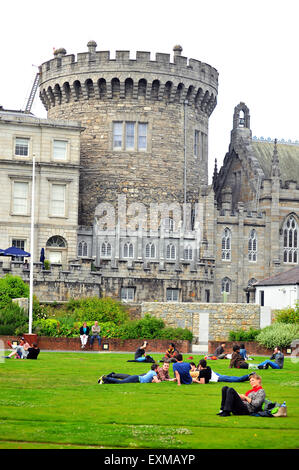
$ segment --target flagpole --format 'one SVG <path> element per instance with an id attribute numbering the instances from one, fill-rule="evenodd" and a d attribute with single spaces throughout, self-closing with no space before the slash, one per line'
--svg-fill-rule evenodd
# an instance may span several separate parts
<path id="1" fill-rule="evenodd" d="M 34 247 L 34 219 L 35 197 L 35 154 L 33 154 L 32 169 L 32 184 L 31 207 L 31 229 L 30 252 L 31 255 L 30 260 L 30 286 L 29 307 L 29 334 L 32 334 L 32 330 L 33 298 L 33 269 Z"/>

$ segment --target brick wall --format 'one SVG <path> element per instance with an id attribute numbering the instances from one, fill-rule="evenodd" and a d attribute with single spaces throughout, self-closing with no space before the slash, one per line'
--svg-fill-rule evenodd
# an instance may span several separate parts
<path id="1" fill-rule="evenodd" d="M 62 337 L 58 338 L 41 336 L 37 336 L 37 342 L 38 346 L 41 350 L 68 351 L 81 351 L 81 345 L 80 338 L 72 338 Z M 109 351 L 130 352 L 134 353 L 138 347 L 142 344 L 143 339 L 138 339 L 123 340 L 115 338 L 110 338 L 108 339 L 102 338 L 102 343 L 100 349 L 97 340 L 95 340 L 92 350 L 97 351 L 103 350 L 103 344 L 105 343 L 109 345 Z M 150 356 L 151 353 L 164 353 L 167 349 L 169 345 L 169 340 L 148 339 L 149 346 L 147 352 Z M 189 341 L 176 341 L 175 343 L 179 351 L 184 354 L 191 352 L 191 346 Z M 0 336 L 0 341 L 3 341 L 5 349 L 7 346 L 7 340 L 16 341 L 20 338 L 16 337 L 6 336 Z M 90 350 L 89 342 L 86 350 Z"/>

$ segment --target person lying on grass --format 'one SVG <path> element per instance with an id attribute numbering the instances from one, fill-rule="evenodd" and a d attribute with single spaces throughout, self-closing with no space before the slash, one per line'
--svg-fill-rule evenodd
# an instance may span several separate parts
<path id="1" fill-rule="evenodd" d="M 158 378 L 157 376 L 158 364 L 153 364 L 151 367 L 150 371 L 148 372 L 144 375 L 130 375 L 123 379 L 113 378 L 110 374 L 101 376 L 98 381 L 99 384 L 115 384 L 138 383 L 157 383 L 161 382 Z"/>
<path id="2" fill-rule="evenodd" d="M 169 373 L 169 366 L 170 366 L 169 362 L 164 362 L 163 367 L 158 367 L 157 371 L 157 376 L 160 381 L 176 381 L 175 377 L 174 379 L 170 378 Z M 118 379 L 124 379 L 131 376 L 132 375 L 128 374 L 119 373 L 112 372 L 104 376 L 106 377 L 110 377 Z M 140 376 L 144 376 L 147 374 L 145 373 L 141 374 L 140 375 Z"/>
<path id="3" fill-rule="evenodd" d="M 212 372 L 205 359 L 201 359 L 198 365 L 197 368 L 194 362 L 190 362 L 191 368 L 190 374 L 192 378 L 192 381 L 196 383 L 201 384 L 209 383 L 211 376 Z"/>
<path id="4" fill-rule="evenodd" d="M 265 391 L 261 384 L 262 381 L 260 376 L 254 373 L 250 374 L 250 384 L 252 388 L 244 394 L 238 394 L 235 389 L 225 386 L 222 389 L 222 396 L 220 410 L 217 414 L 221 417 L 227 417 L 231 415 L 232 412 L 235 415 L 249 415 L 252 413 L 257 413 L 262 409 L 262 405 L 265 399 Z"/>
<path id="5" fill-rule="evenodd" d="M 27 342 L 23 341 L 24 344 L 21 345 L 21 342 L 18 348 L 9 355 L 3 357 L 7 358 L 7 359 L 17 355 L 22 359 L 37 359 L 37 358 L 39 354 L 40 350 L 37 345 L 37 343 L 33 343 L 32 346 Z M 11 348 L 13 346 L 12 345 L 8 340 L 8 344 Z"/>
<path id="6" fill-rule="evenodd" d="M 220 382 L 243 382 L 249 380 L 249 374 L 244 375 L 239 377 L 235 376 L 223 375 L 211 370 L 211 375 L 209 379 L 210 380 L 204 381 L 202 380 L 198 383 Z M 205 374 L 210 375 L 209 372 L 210 367 L 205 367 L 204 363 L 202 364 L 202 369 L 200 370 L 200 364 L 196 367 L 195 363 L 191 362 L 190 364 L 192 368 L 190 372 L 190 374 L 192 377 L 194 382 L 196 382 L 197 381 L 193 379 L 204 379 L 205 375 Z M 201 372 L 201 377 L 200 375 Z"/>

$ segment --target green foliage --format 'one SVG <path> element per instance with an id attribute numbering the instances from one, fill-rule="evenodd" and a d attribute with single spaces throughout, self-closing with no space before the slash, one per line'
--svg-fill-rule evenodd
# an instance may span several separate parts
<path id="1" fill-rule="evenodd" d="M 33 296 L 33 320 L 45 319 L 48 318 L 50 308 L 46 306 L 40 304 L 40 303 L 36 296 Z"/>
<path id="2" fill-rule="evenodd" d="M 260 332 L 260 330 L 251 328 L 248 330 L 244 330 L 240 329 L 236 330 L 231 330 L 229 333 L 229 341 L 247 341 L 245 342 L 251 341 L 255 341 L 257 336 Z"/>
<path id="3" fill-rule="evenodd" d="M 28 315 L 23 311 L 25 310 L 21 308 L 15 303 L 11 303 L 0 309 L 0 334 L 7 335 L 11 335 L 23 333 L 28 330 Z"/>
<path id="4" fill-rule="evenodd" d="M 18 276 L 13 276 L 9 274 L 0 279 L 0 309 L 11 303 L 11 300 L 15 298 L 29 297 L 29 286 Z"/>
<path id="5" fill-rule="evenodd" d="M 165 328 L 161 330 L 159 337 L 161 339 L 166 339 L 175 341 L 176 340 L 186 340 L 191 342 L 193 337 L 193 335 L 191 331 L 189 331 L 186 327 L 185 329 L 181 328 L 175 328 L 165 327 Z"/>
<path id="6" fill-rule="evenodd" d="M 109 297 L 97 298 L 99 297 L 89 297 L 85 298 L 76 300 L 72 299 L 68 302 L 67 307 L 67 311 L 71 312 L 77 320 L 84 321 L 94 321 L 105 322 L 112 321 L 117 324 L 120 324 L 128 320 L 129 316 L 127 311 L 124 305 L 120 302 L 113 299 Z"/>
<path id="7" fill-rule="evenodd" d="M 45 259 L 44 262 L 44 269 L 46 270 L 50 270 L 51 264 L 49 260 Z"/>
<path id="8" fill-rule="evenodd" d="M 275 315 L 275 322 L 283 323 L 288 324 L 299 324 L 299 302 L 297 302 L 295 308 L 293 308 L 289 307 L 284 309 L 278 310 L 276 310 Z"/>
<path id="9" fill-rule="evenodd" d="M 259 344 L 273 350 L 277 346 L 282 347 L 288 347 L 293 340 L 299 337 L 299 324 L 289 324 L 276 322 L 262 329 L 256 338 L 256 340 Z"/>
<path id="10" fill-rule="evenodd" d="M 52 318 L 49 318 L 45 319 L 39 319 L 33 322 L 33 329 L 35 333 L 41 336 L 45 336 L 56 337 L 60 336 L 58 333 L 58 325 L 59 323 L 57 319 Z"/>

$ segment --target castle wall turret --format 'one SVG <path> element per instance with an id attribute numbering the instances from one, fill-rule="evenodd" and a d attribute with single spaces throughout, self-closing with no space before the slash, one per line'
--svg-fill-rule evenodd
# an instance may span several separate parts
<path id="1" fill-rule="evenodd" d="M 77 54 L 77 61 L 74 55 L 67 55 L 65 49 L 56 50 L 53 59 L 40 65 L 40 97 L 48 113 L 48 118 L 80 120 L 85 129 L 81 136 L 81 163 L 79 223 L 83 225 L 92 224 L 96 206 L 103 201 L 116 205 L 118 194 L 126 194 L 128 203 L 140 202 L 148 206 L 153 202 L 191 202 L 197 199 L 199 187 L 208 183 L 208 120 L 216 105 L 218 86 L 218 72 L 208 64 L 181 56 L 181 46 L 175 46 L 173 63 L 169 54 L 156 53 L 155 60 L 151 60 L 150 53 L 137 51 L 135 59 L 131 59 L 129 51 L 116 51 L 115 59 L 111 59 L 109 51 L 96 51 L 97 44 L 91 40 L 88 44 L 88 52 Z"/>

